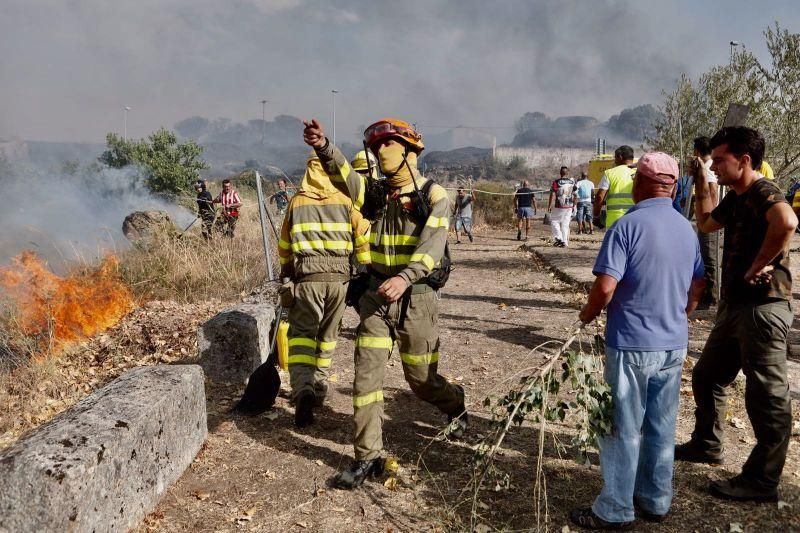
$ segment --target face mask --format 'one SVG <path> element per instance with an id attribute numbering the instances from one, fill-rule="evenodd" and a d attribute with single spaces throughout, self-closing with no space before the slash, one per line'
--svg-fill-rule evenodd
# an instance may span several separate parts
<path id="1" fill-rule="evenodd" d="M 386 175 L 390 186 L 397 188 L 411 184 L 412 174 L 410 168 L 416 168 L 417 164 L 417 154 L 413 152 L 409 152 L 406 156 L 406 147 L 400 143 L 383 146 L 379 151 L 378 156 L 382 173 Z M 403 161 L 404 155 L 408 164 Z"/>

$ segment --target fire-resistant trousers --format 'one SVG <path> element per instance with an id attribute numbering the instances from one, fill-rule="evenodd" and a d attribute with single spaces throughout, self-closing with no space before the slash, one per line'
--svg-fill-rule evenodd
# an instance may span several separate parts
<path id="1" fill-rule="evenodd" d="M 354 447 L 356 460 L 369 460 L 380 456 L 383 449 L 382 426 L 384 411 L 383 383 L 387 361 L 391 354 L 395 342 L 397 342 L 405 378 L 414 394 L 421 399 L 433 405 L 446 414 L 455 416 L 460 414 L 464 401 L 463 390 L 451 384 L 437 373 L 439 356 L 438 315 L 437 297 L 433 289 L 411 294 L 406 306 L 402 298 L 396 302 L 389 304 L 373 290 L 368 290 L 360 299 L 360 320 L 355 351 L 355 375 L 353 389 L 354 419 Z M 405 317 L 400 320 L 405 306 Z"/>
<path id="2" fill-rule="evenodd" d="M 327 394 L 327 381 L 333 353 L 335 349 L 345 304 L 346 284 L 340 281 L 301 281 L 294 286 L 294 303 L 289 312 L 288 346 L 289 350 L 288 365 L 293 399 L 303 392 L 312 391 L 319 402 Z"/>

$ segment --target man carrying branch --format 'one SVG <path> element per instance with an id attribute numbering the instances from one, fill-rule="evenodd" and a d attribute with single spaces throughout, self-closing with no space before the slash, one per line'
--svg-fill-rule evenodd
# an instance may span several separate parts
<path id="1" fill-rule="evenodd" d="M 695 308 L 704 289 L 704 270 L 698 241 L 689 222 L 672 208 L 671 197 L 679 172 L 676 161 L 666 153 L 647 153 L 640 159 L 633 179 L 632 198 L 636 204 L 607 231 L 594 267 L 596 279 L 580 317 L 582 322 L 589 324 L 608 306 L 605 378 L 611 389 L 613 401 L 613 431 L 600 441 L 600 460 L 604 486 L 591 508 L 573 510 L 570 516 L 574 524 L 591 529 L 624 529 L 632 526 L 635 506 L 641 519 L 662 521 L 669 509 L 672 497 L 673 448 L 682 368 L 688 345 L 688 316 Z"/>

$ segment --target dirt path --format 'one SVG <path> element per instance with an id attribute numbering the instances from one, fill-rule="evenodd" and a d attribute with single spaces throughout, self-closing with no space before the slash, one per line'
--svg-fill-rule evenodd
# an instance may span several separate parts
<path id="1" fill-rule="evenodd" d="M 488 413 L 480 405 L 487 395 L 499 396 L 517 382 L 516 373 L 541 361 L 528 355 L 530 348 L 546 341 L 562 341 L 585 296 L 580 290 L 557 279 L 514 240 L 512 234 L 478 235 L 475 243 L 452 246 L 457 269 L 443 292 L 440 309 L 442 356 L 440 372 L 466 388 L 472 419 L 467 442 L 455 443 L 432 440 L 445 423 L 445 417 L 416 399 L 405 384 L 396 353 L 390 361 L 385 385 L 386 413 L 384 436 L 387 453 L 398 458 L 401 468 L 397 487 L 385 487 L 382 479 L 352 493 L 328 488 L 327 479 L 350 462 L 352 358 L 356 316 L 348 309 L 333 366 L 337 381 L 331 385 L 330 403 L 318 413 L 318 424 L 300 432 L 293 427 L 293 410 L 283 394 L 271 415 L 248 419 L 227 414 L 240 393 L 240 389 L 209 386 L 208 401 L 210 437 L 197 459 L 138 530 L 144 531 L 436 531 L 467 529 L 470 515 L 459 494 L 471 473 L 472 448 L 488 430 Z M 800 528 L 800 462 L 798 458 L 798 437 L 794 436 L 782 487 L 785 507 L 728 504 L 711 498 L 704 491 L 710 477 L 736 472 L 753 442 L 739 393 L 732 403 L 731 415 L 745 424 L 743 430 L 731 427 L 725 468 L 679 465 L 676 471 L 676 497 L 670 518 L 665 524 L 641 528 L 648 531 L 729 530 L 731 523 L 740 523 L 744 530 L 781 531 Z M 486 492 L 480 521 L 491 529 L 524 530 L 535 527 L 536 516 L 532 494 L 536 431 L 526 425 L 512 431 L 496 464 L 510 476 L 510 488 Z M 600 487 L 599 469 L 583 467 L 549 449 L 546 468 L 550 530 L 560 531 L 571 508 L 589 503 Z M 678 440 L 685 440 L 691 425 L 691 396 L 683 396 Z M 554 428 L 563 441 L 564 428 Z"/>

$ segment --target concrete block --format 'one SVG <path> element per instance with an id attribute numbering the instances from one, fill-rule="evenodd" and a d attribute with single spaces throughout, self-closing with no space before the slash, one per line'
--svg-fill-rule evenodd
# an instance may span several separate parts
<path id="1" fill-rule="evenodd" d="M 268 359 L 270 344 L 270 333 L 275 317 L 275 307 L 271 304 L 261 304 L 245 303 L 226 309 L 199 327 L 198 332 L 198 346 L 200 358 L 200 364 L 209 378 L 216 381 L 238 382 L 245 383 L 252 372 Z"/>
<path id="2" fill-rule="evenodd" d="M 124 374 L 0 453 L 0 532 L 54 531 L 95 532 L 125 531 L 135 526 L 153 509 L 165 491 L 192 462 L 207 435 L 204 377 L 201 368 L 195 365 L 162 365 L 134 369 Z"/>

